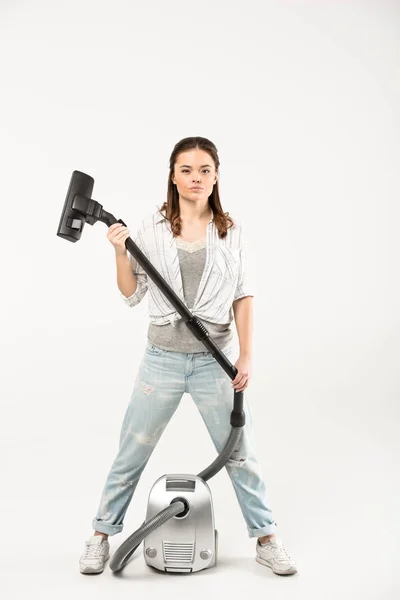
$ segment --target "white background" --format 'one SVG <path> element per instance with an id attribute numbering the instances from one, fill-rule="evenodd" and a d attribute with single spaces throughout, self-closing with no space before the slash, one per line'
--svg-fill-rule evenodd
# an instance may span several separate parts
<path id="1" fill-rule="evenodd" d="M 359 2 L 333 1 L 133 1 L 3 2 L 0 6 L 1 94 L 1 371 L 1 590 L 6 598 L 99 598 L 187 594 L 192 598 L 264 594 L 270 598 L 392 600 L 400 595 L 399 568 L 399 313 L 400 3 L 392 1 Z M 300 572 L 286 579 L 255 562 L 255 538 L 250 539 L 226 469 L 210 480 L 219 537 L 219 562 L 215 568 L 188 576 L 158 576 L 145 565 L 141 547 L 117 579 L 107 565 L 102 575 L 89 577 L 80 574 L 78 564 L 108 471 L 117 451 L 119 431 L 146 342 L 148 297 L 135 309 L 124 305 L 117 290 L 114 253 L 104 223 L 86 227 L 79 243 L 71 244 L 55 235 L 73 169 L 95 177 L 94 198 L 133 230 L 142 218 L 161 206 L 166 197 L 169 156 L 177 140 L 194 134 L 210 138 L 219 150 L 221 206 L 246 227 L 252 276 L 257 289 L 254 301 L 253 376 L 245 393 L 252 407 L 257 447 L 280 536 Z M 112 552 L 143 522 L 151 484 L 164 472 L 198 472 L 215 458 L 215 450 L 190 395 L 186 394 L 145 469 L 127 513 L 123 533 L 110 539 Z"/>

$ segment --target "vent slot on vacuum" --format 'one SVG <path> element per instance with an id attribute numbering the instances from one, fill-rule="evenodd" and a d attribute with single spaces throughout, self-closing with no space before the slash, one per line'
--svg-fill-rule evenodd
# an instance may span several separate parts
<path id="1" fill-rule="evenodd" d="M 183 543 L 165 542 L 164 540 L 163 545 L 164 562 L 168 564 L 172 562 L 186 563 L 190 563 L 193 561 L 194 547 L 194 543 Z"/>

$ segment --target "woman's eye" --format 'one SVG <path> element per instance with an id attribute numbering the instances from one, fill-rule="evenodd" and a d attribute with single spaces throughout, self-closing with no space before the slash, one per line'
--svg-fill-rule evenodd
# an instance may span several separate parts
<path id="1" fill-rule="evenodd" d="M 183 173 L 188 172 L 188 169 L 182 169 L 181 172 Z M 210 172 L 209 169 L 205 169 L 205 171 Z"/>

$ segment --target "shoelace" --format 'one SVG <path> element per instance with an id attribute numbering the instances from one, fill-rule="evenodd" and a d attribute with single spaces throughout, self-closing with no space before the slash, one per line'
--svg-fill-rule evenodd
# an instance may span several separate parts
<path id="1" fill-rule="evenodd" d="M 88 542 L 86 542 L 86 545 L 85 558 L 92 557 L 96 558 L 99 557 L 102 544 L 91 544 Z"/>
<path id="2" fill-rule="evenodd" d="M 271 545 L 269 548 L 274 554 L 277 558 L 282 559 L 287 559 L 291 560 L 291 558 L 283 545 L 276 545 L 278 546 Z"/>
<path id="3" fill-rule="evenodd" d="M 291 560 L 291 558 L 288 554 L 286 550 L 283 545 L 279 545 L 281 546 L 272 547 L 272 551 L 273 550 L 275 555 L 279 558 L 287 559 Z"/>

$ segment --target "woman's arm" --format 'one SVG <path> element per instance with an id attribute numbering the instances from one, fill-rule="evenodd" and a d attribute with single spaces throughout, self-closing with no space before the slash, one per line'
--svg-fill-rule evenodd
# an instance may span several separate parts
<path id="1" fill-rule="evenodd" d="M 252 296 L 248 296 L 237 299 L 232 305 L 235 321 L 238 334 L 240 350 L 240 356 L 248 359 L 252 359 L 252 341 L 253 319 L 253 309 Z"/>
<path id="2" fill-rule="evenodd" d="M 122 255 L 116 254 L 117 280 L 118 287 L 120 291 L 125 297 L 129 297 L 133 295 L 136 290 L 137 286 L 137 279 L 134 273 L 133 273 L 128 254 L 126 253 Z"/>

